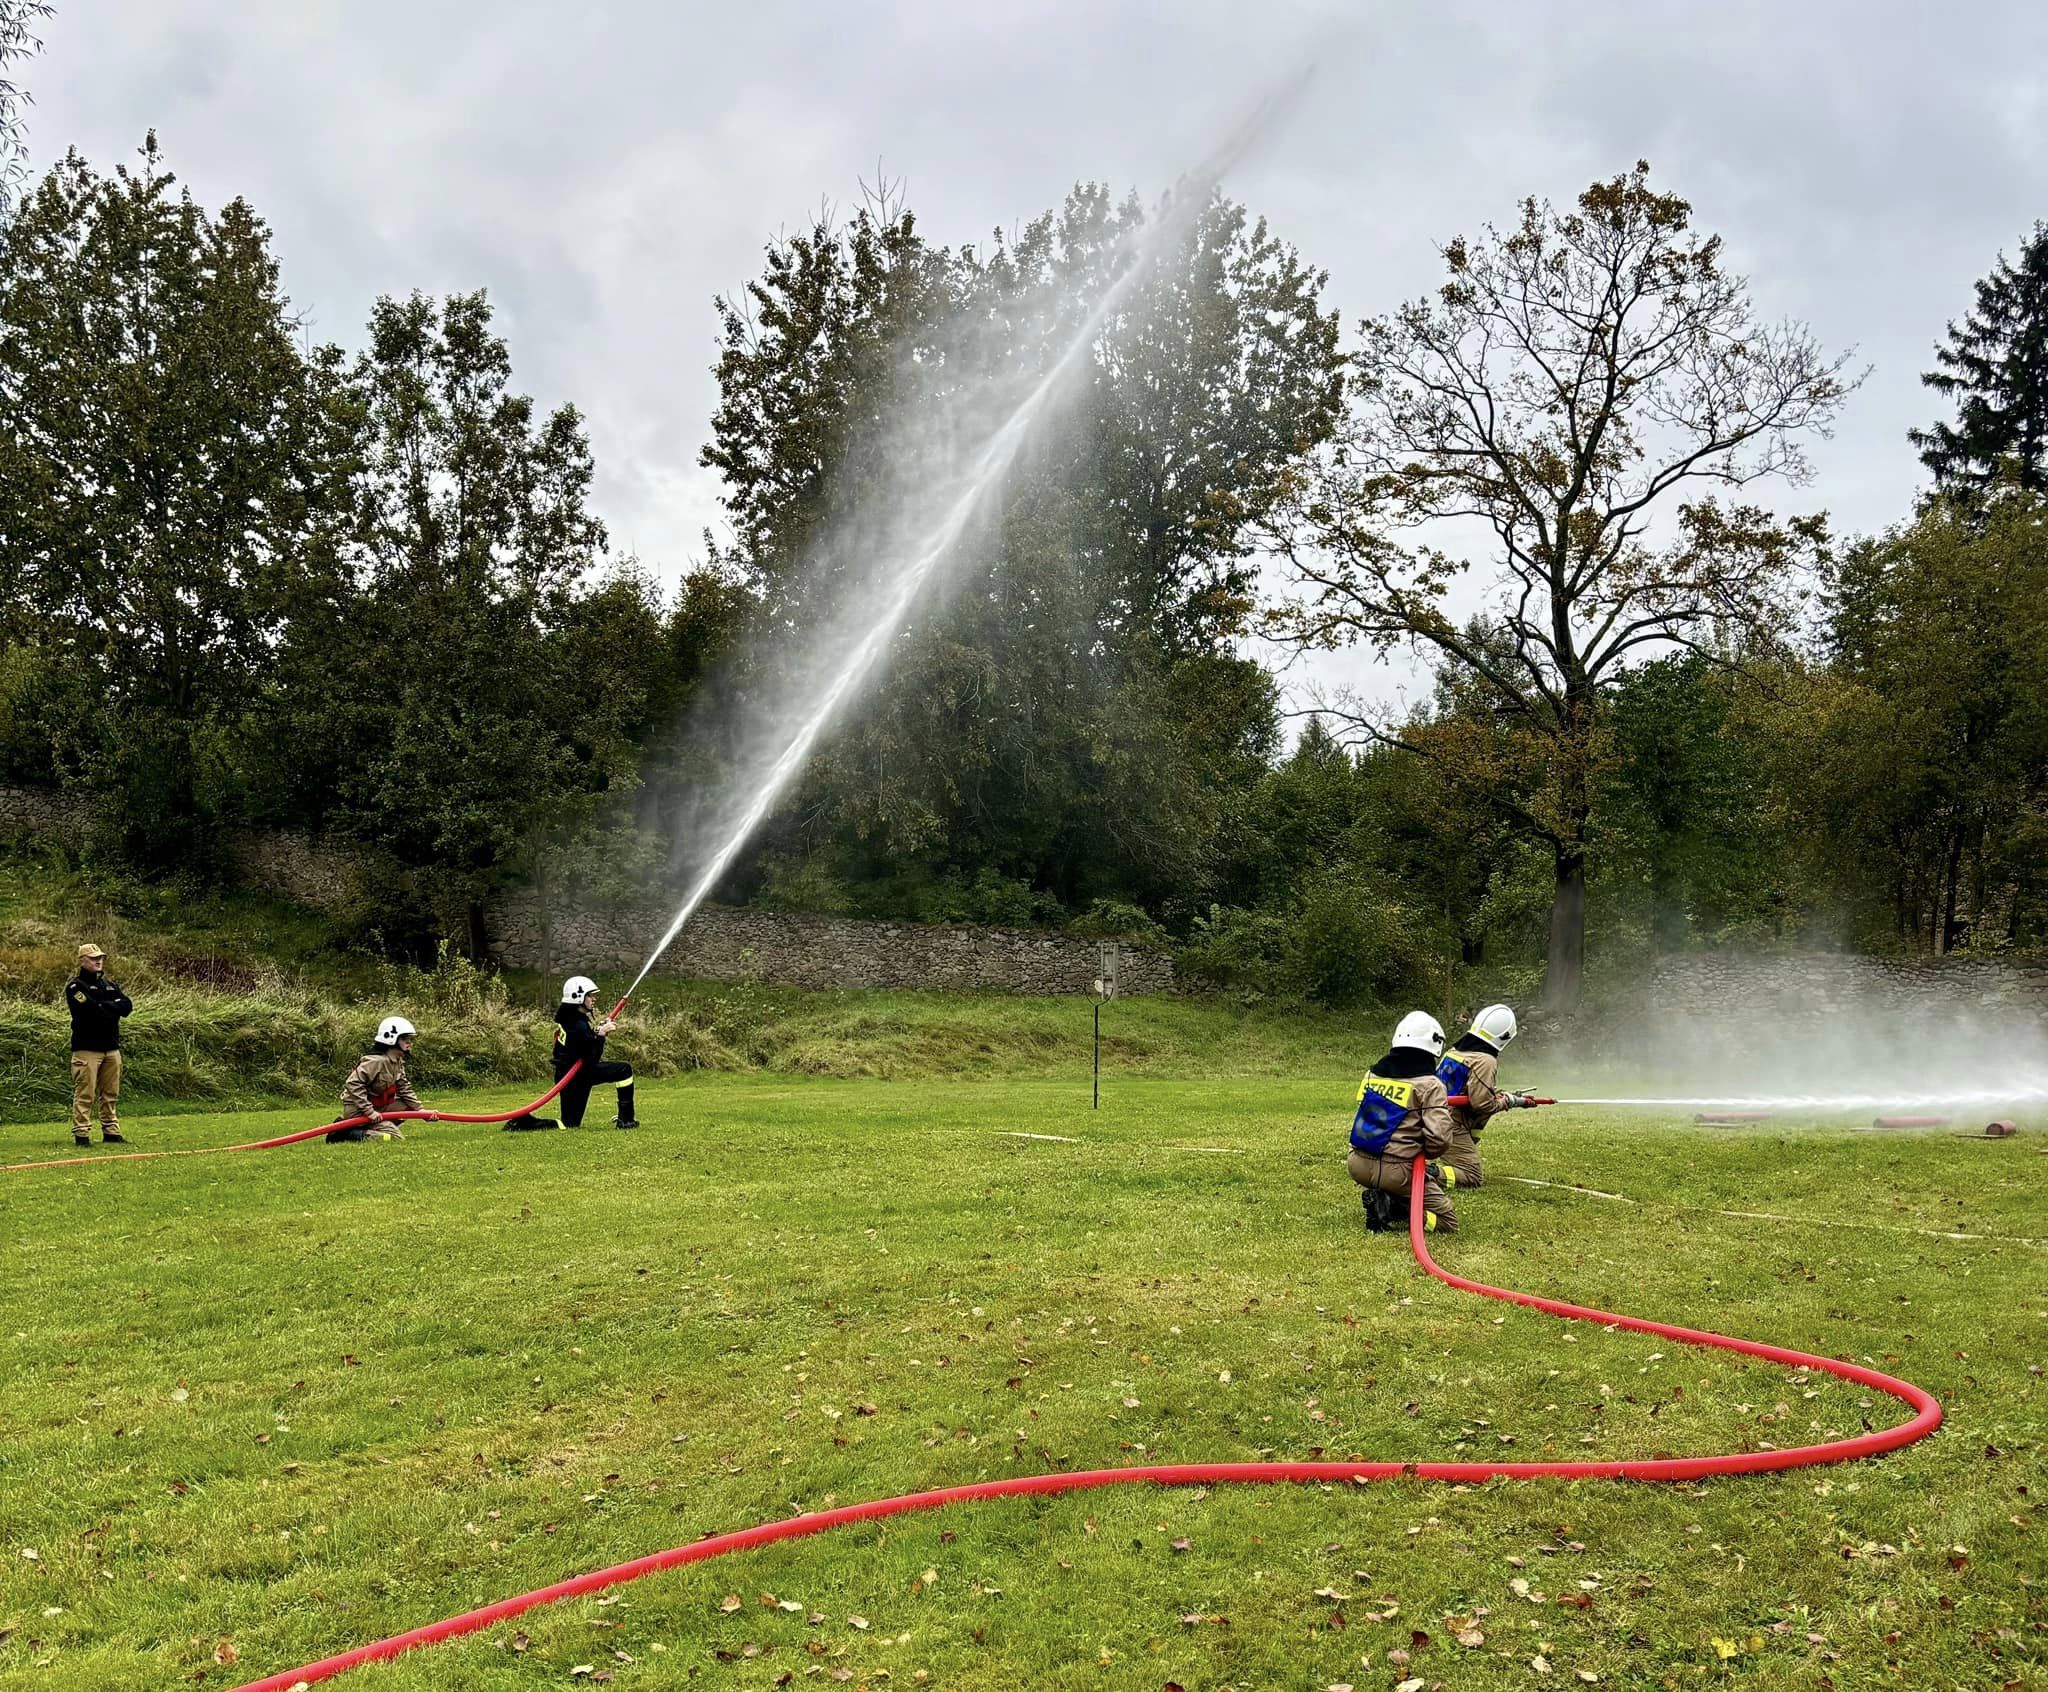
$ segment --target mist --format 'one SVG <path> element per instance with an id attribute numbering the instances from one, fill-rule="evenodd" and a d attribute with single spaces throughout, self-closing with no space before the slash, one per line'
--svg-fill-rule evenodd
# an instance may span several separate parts
<path id="1" fill-rule="evenodd" d="M 1844 956 L 1698 958 L 1664 966 L 1623 1006 L 1607 1011 L 1605 1033 L 1562 1044 L 1541 1079 L 1546 1090 L 1584 1102 L 1710 1110 L 1769 1110 L 1796 1116 L 1837 1117 L 1899 1112 L 1953 1115 L 1962 1127 L 1981 1127 L 1983 1119 L 2048 1103 L 2048 1021 L 2023 990 L 2024 977 L 1986 964 L 1904 967 Z M 1532 1085 L 1518 1069 L 1512 1085 Z"/>
<path id="2" fill-rule="evenodd" d="M 1307 80 L 1303 71 L 1275 87 L 1160 204 L 1065 285 L 965 301 L 938 333 L 895 351 L 898 369 L 890 404 L 847 449 L 867 476 L 852 500 L 811 543 L 791 586 L 773 595 L 764 642 L 738 662 L 751 681 L 739 711 L 732 696 L 715 686 L 701 710 L 717 721 L 711 741 L 725 748 L 723 779 L 681 800 L 676 818 L 676 857 L 689 868 L 686 894 L 626 993 L 630 997 L 798 781 L 824 738 L 873 688 L 915 617 L 939 606 L 986 556 L 1011 478 L 1039 440 L 1057 428 L 1105 329 L 1134 296 L 1158 258 L 1194 235 L 1227 171 L 1264 137 Z"/>

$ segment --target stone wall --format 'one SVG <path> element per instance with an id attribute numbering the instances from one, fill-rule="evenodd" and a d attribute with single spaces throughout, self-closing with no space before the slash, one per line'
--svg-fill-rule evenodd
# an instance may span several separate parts
<path id="1" fill-rule="evenodd" d="M 1967 1011 L 1973 1007 L 2031 1012 L 2048 1018 L 2048 967 L 1983 960 L 1892 961 L 1830 953 L 1741 954 L 1712 953 L 1669 957 L 1656 963 L 1632 1001 L 1654 1006 L 1657 1018 L 1759 1023 L 1773 1028 L 1824 1023 L 1848 1014 L 1896 1016 L 1933 1010 Z"/>
<path id="2" fill-rule="evenodd" d="M 91 800 L 61 791 L 0 785 L 0 839 L 53 839 L 75 844 L 82 843 L 91 831 L 95 812 Z"/>
<path id="3" fill-rule="evenodd" d="M 1040 931 L 859 920 L 834 916 L 709 907 L 697 913 L 662 960 L 658 973 L 696 979 L 819 988 L 967 988 L 1024 994 L 1090 993 L 1097 972 L 1098 942 Z M 649 947 L 672 919 L 673 908 L 651 904 L 600 910 L 549 911 L 532 892 L 518 892 L 499 900 L 490 913 L 494 958 L 507 967 L 540 969 L 548 973 L 637 971 Z M 1120 954 L 1119 991 L 1126 995 L 1160 994 L 1173 989 L 1171 959 L 1126 945 Z"/>
<path id="4" fill-rule="evenodd" d="M 237 885 L 295 901 L 329 913 L 339 913 L 361 902 L 366 887 L 363 860 L 349 849 L 296 833 L 274 830 L 254 830 L 240 833 L 227 843 L 227 856 Z M 59 790 L 0 785 L 0 839 L 52 840 L 79 847 L 87 842 L 100 818 L 94 800 Z"/>
<path id="5" fill-rule="evenodd" d="M 256 830 L 243 834 L 230 843 L 228 855 L 236 882 L 246 888 L 285 898 L 329 914 L 342 914 L 361 906 L 368 892 L 364 860 L 354 852 L 300 834 L 271 830 Z"/>

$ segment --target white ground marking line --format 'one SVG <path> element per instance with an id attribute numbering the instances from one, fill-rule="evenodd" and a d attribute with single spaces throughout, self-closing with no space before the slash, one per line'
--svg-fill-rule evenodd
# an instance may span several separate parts
<path id="1" fill-rule="evenodd" d="M 1236 1148 L 1205 1146 L 1175 1146 L 1167 1145 L 1156 1148 L 1165 1151 L 1200 1153 L 1214 1153 L 1232 1155 L 1244 1155 L 1244 1148 Z"/>
<path id="2" fill-rule="evenodd" d="M 1521 1184 L 1567 1191 L 1608 1201 L 1636 1205 L 1638 1201 L 1619 1195 L 1572 1184 L 1558 1183 L 1522 1177 L 1504 1177 L 1503 1179 Z"/>
<path id="3" fill-rule="evenodd" d="M 1828 1218 L 1788 1216 L 1783 1214 L 1729 1210 L 1716 1210 L 1714 1214 L 1734 1218 L 1803 1223 L 1820 1226 L 1856 1228 L 1943 1239 L 1960 1242 L 1975 1241 L 2018 1244 L 2036 1247 L 2048 1245 L 2048 1238 L 1936 1230 L 1897 1225 Z"/>
<path id="4" fill-rule="evenodd" d="M 1082 1143 L 1079 1139 L 1071 1137 L 1020 1131 L 996 1131 L 1000 1137 L 1014 1137 L 1040 1141 L 1075 1144 Z"/>
<path id="5" fill-rule="evenodd" d="M 1711 1214 L 1736 1219 L 1759 1220 L 1827 1227 L 1848 1227 L 1964 1242 L 2012 1243 L 2033 1247 L 2048 1246 L 2048 1238 L 1923 1229 L 1902 1225 L 1729 1209 L 1714 1209 Z M 1521 1177 L 1496 1177 L 1521 1184 L 1565 1191 L 1634 1206 L 1640 1202 L 1623 1196 L 1571 1184 L 1551 1182 Z"/>

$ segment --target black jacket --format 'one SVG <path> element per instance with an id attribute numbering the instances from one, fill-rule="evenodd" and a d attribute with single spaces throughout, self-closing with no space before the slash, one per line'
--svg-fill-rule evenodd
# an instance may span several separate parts
<path id="1" fill-rule="evenodd" d="M 587 1072 L 602 1060 L 607 1037 L 596 1032 L 590 1017 L 579 1005 L 563 1004 L 556 1010 L 555 1019 L 557 1026 L 553 1050 L 554 1074 L 559 1079 L 573 1062 L 584 1061 Z"/>
<path id="2" fill-rule="evenodd" d="M 71 1050 L 97 1052 L 118 1050 L 121 1020 L 132 1012 L 132 1001 L 105 975 L 88 975 L 82 971 L 66 985 L 65 998 L 72 1025 Z"/>

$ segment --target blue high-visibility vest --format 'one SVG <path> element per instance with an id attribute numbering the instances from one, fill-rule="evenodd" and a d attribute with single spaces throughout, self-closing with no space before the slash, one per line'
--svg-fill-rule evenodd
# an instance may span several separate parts
<path id="1" fill-rule="evenodd" d="M 1381 1154 L 1412 1108 L 1413 1084 L 1406 1080 L 1383 1078 L 1369 1073 L 1361 1082 L 1357 1108 L 1350 1132 L 1350 1143 L 1353 1149 L 1373 1157 Z"/>
<path id="2" fill-rule="evenodd" d="M 1447 1053 L 1440 1061 L 1436 1074 L 1444 1083 L 1450 1095 L 1467 1095 L 1470 1071 L 1469 1064 L 1455 1053 Z"/>

